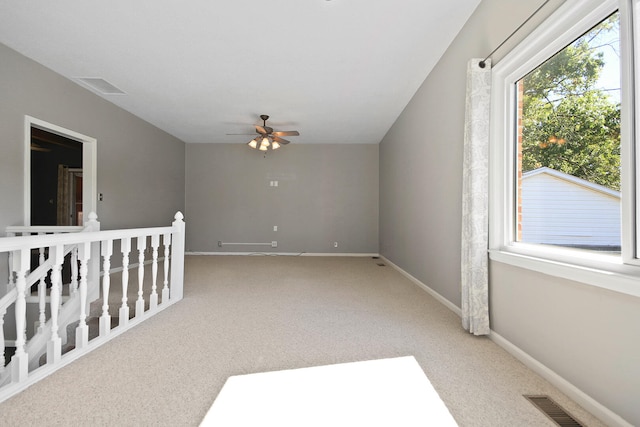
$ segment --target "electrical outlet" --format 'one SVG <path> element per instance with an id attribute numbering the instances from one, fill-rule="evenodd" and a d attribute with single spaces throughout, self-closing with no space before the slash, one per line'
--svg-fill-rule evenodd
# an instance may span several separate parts
<path id="1" fill-rule="evenodd" d="M 222 241 L 220 240 L 216 243 L 218 243 L 218 247 L 222 247 Z"/>
<path id="2" fill-rule="evenodd" d="M 272 241 L 271 243 L 271 247 L 273 248 L 277 248 L 277 241 Z"/>
<path id="3" fill-rule="evenodd" d="M 278 226 L 276 225 L 277 226 L 273 226 L 273 231 L 276 232 L 278 231 Z"/>
<path id="4" fill-rule="evenodd" d="M 335 242 L 334 243 L 333 245 L 335 249 L 336 248 L 338 247 L 338 242 L 337 241 Z"/>

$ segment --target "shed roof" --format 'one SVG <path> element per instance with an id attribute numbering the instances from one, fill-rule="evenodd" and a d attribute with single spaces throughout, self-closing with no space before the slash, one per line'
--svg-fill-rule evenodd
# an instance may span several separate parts
<path id="1" fill-rule="evenodd" d="M 582 187 L 620 199 L 621 195 L 620 191 L 613 190 L 609 188 L 574 176 L 548 167 L 543 167 L 523 173 L 522 178 L 523 180 L 529 178 L 542 174 L 546 174 Z"/>

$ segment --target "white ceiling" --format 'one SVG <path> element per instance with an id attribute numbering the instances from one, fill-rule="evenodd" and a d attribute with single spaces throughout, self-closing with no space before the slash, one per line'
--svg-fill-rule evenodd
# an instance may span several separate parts
<path id="1" fill-rule="evenodd" d="M 0 42 L 68 78 L 101 77 L 124 91 L 127 95 L 111 95 L 104 98 L 188 143 L 240 143 L 252 138 L 225 134 L 253 132 L 252 124 L 261 124 L 259 114 L 271 115 L 268 125 L 278 130 L 298 130 L 301 135 L 289 139 L 296 143 L 379 143 L 480 1 L 476 0 L 215 0 L 109 0 L 1 0 L 0 5 Z"/>

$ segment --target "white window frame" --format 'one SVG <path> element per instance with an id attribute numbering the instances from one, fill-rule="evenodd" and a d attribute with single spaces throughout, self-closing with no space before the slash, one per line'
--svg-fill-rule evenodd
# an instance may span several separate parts
<path id="1" fill-rule="evenodd" d="M 492 260 L 640 297 L 640 262 L 637 257 L 639 253 L 635 224 L 640 222 L 640 213 L 636 212 L 635 189 L 640 187 L 640 182 L 634 174 L 634 165 L 640 164 L 640 154 L 634 150 L 636 123 L 640 123 L 640 108 L 633 109 L 634 99 L 640 99 L 640 89 L 633 86 L 633 31 L 640 41 L 640 14 L 636 20 L 632 20 L 632 13 L 640 13 L 640 0 L 587 0 L 572 2 L 566 2 L 493 68 L 492 73 L 491 138 L 490 167 L 490 232 L 489 236 L 490 256 Z M 583 34 L 616 10 L 620 10 L 621 69 L 621 103 L 622 121 L 621 125 L 622 189 L 622 256 L 605 255 L 587 251 L 518 242 L 515 238 L 515 190 L 516 82 Z"/>

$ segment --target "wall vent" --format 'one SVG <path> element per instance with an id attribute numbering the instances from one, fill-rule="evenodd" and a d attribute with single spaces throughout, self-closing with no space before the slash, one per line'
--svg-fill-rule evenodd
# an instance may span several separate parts
<path id="1" fill-rule="evenodd" d="M 126 94 L 126 93 L 112 84 L 101 78 L 80 77 L 75 79 L 75 80 L 79 82 L 85 86 L 101 94 L 106 95 L 122 95 Z"/>
<path id="2" fill-rule="evenodd" d="M 387 266 L 385 264 L 380 262 L 381 263 L 377 263 L 378 266 L 382 267 Z"/>
<path id="3" fill-rule="evenodd" d="M 565 410 L 548 396 L 544 395 L 522 395 L 527 399 L 537 408 L 558 425 L 562 427 L 584 427 L 582 424 Z"/>

